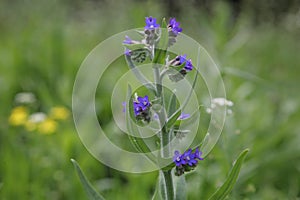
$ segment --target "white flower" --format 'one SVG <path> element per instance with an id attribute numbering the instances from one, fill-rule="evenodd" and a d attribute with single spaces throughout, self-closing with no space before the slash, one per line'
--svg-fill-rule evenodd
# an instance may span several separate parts
<path id="1" fill-rule="evenodd" d="M 212 100 L 212 104 L 216 105 L 223 106 L 225 105 L 230 107 L 233 106 L 233 102 L 224 98 L 215 98 Z"/>
<path id="2" fill-rule="evenodd" d="M 35 123 L 39 123 L 45 121 L 46 117 L 47 118 L 46 114 L 41 112 L 36 112 L 38 113 L 34 113 L 29 116 L 29 122 Z"/>
<path id="3" fill-rule="evenodd" d="M 36 98 L 34 94 L 32 93 L 27 92 L 24 92 L 16 94 L 15 98 L 15 102 L 18 103 L 34 103 L 36 100 Z"/>
<path id="4" fill-rule="evenodd" d="M 206 112 L 209 114 L 211 114 L 213 110 L 217 107 L 226 106 L 231 107 L 235 104 L 233 102 L 224 98 L 216 98 L 212 99 L 210 107 L 206 108 Z M 232 110 L 230 109 L 228 109 L 227 112 L 227 114 L 232 114 Z"/>

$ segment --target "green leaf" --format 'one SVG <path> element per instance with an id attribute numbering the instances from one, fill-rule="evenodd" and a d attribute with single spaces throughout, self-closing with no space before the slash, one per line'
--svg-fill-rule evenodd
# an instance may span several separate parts
<path id="1" fill-rule="evenodd" d="M 167 52 L 169 37 L 168 33 L 167 24 L 165 19 L 163 19 L 161 26 L 161 34 L 159 42 L 155 50 L 155 55 L 153 61 L 153 63 L 164 64 L 165 64 L 165 61 Z"/>
<path id="2" fill-rule="evenodd" d="M 174 182 L 174 185 L 176 189 L 175 190 L 175 200 L 186 200 L 187 198 L 186 187 L 186 183 L 185 176 L 183 175 L 181 176 L 176 176 L 173 178 Z"/>
<path id="3" fill-rule="evenodd" d="M 232 169 L 227 179 L 223 184 L 209 199 L 210 200 L 221 200 L 225 198 L 231 191 L 233 188 L 234 184 L 235 184 L 237 179 L 243 162 L 249 150 L 247 149 L 246 149 L 242 152 L 241 152 Z"/>
<path id="4" fill-rule="evenodd" d="M 145 45 L 146 44 L 123 44 L 127 49 L 131 50 L 135 50 L 144 49 Z"/>
<path id="5" fill-rule="evenodd" d="M 197 80 L 198 74 L 197 70 L 196 72 L 195 79 L 194 78 L 193 84 L 189 93 L 183 104 L 181 106 L 171 117 L 169 117 L 165 125 L 168 128 L 170 128 L 176 121 L 180 115 L 182 111 L 188 103 L 192 94 L 194 88 Z"/>
<path id="6" fill-rule="evenodd" d="M 175 93 L 172 93 L 172 95 L 170 99 L 167 111 L 168 115 L 169 116 L 170 116 L 176 111 L 177 99 Z"/>
<path id="7" fill-rule="evenodd" d="M 168 69 L 167 74 L 170 74 L 168 75 L 173 74 L 181 72 L 179 71 L 181 70 L 185 67 L 186 63 L 186 62 L 181 63 L 183 64 L 176 66 L 172 66 L 171 64 L 169 71 Z"/>
<path id="8" fill-rule="evenodd" d="M 173 82 L 179 82 L 179 81 L 184 79 L 185 77 L 186 76 L 182 74 L 179 72 L 175 72 L 177 73 L 169 74 L 168 75 L 169 79 Z"/>
<path id="9" fill-rule="evenodd" d="M 89 200 L 104 200 L 105 198 L 98 193 L 96 191 L 83 173 L 80 167 L 77 162 L 73 159 L 71 159 L 71 163 L 72 162 L 77 173 L 84 188 L 88 196 Z"/>
<path id="10" fill-rule="evenodd" d="M 126 55 L 125 57 L 128 65 L 131 70 L 132 68 L 132 71 L 136 77 L 144 86 L 155 94 L 156 94 L 156 90 L 154 85 L 145 77 L 135 65 L 132 60 L 131 57 Z"/>
<path id="11" fill-rule="evenodd" d="M 151 199 L 152 200 L 162 200 L 162 198 L 159 191 L 159 183 L 157 183 L 154 194 L 153 195 Z"/>
<path id="12" fill-rule="evenodd" d="M 142 49 L 136 49 L 138 50 L 131 51 L 130 55 L 132 60 L 135 62 L 140 63 L 142 63 L 146 61 L 147 57 L 148 57 L 152 54 L 148 51 L 150 50 Z"/>
<path id="13" fill-rule="evenodd" d="M 140 152 L 145 153 L 145 154 L 149 159 L 155 163 L 156 163 L 157 159 L 156 158 L 151 152 L 151 151 L 147 145 L 144 141 L 140 136 L 141 135 L 138 129 L 136 124 L 134 124 L 130 117 L 130 112 L 128 103 L 127 103 L 126 112 L 126 123 L 128 131 L 132 134 L 128 134 L 128 136 L 131 142 L 138 152 Z M 130 85 L 128 85 L 127 95 L 126 102 L 131 102 L 130 101 L 131 95 L 132 94 L 132 90 Z M 135 137 L 136 135 L 138 137 Z M 134 134 L 135 136 L 133 136 Z"/>
<path id="14" fill-rule="evenodd" d="M 207 133 L 202 141 L 200 145 L 200 150 L 201 150 L 203 146 L 207 145 L 209 141 L 211 136 L 210 137 L 210 133 Z"/>

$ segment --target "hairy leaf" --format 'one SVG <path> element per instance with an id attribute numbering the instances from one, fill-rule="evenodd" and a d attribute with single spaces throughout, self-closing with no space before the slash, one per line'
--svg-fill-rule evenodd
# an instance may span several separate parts
<path id="1" fill-rule="evenodd" d="M 96 191 L 86 177 L 82 171 L 78 163 L 73 159 L 71 159 L 72 162 L 77 173 L 84 188 L 88 196 L 89 200 L 104 200 L 105 198 L 98 193 Z"/>
<path id="2" fill-rule="evenodd" d="M 240 154 L 233 167 L 230 172 L 229 176 L 228 177 L 221 187 L 208 199 L 210 200 L 221 200 L 225 198 L 232 190 L 234 185 L 235 185 L 237 179 L 243 162 L 249 150 L 247 149 L 240 153 Z"/>

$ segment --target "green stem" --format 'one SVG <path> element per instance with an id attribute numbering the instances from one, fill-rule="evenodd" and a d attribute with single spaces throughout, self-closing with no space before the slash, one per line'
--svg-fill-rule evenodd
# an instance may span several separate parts
<path id="1" fill-rule="evenodd" d="M 155 81 L 157 98 L 160 99 L 159 103 L 161 107 L 161 108 L 157 113 L 159 120 L 161 131 L 160 129 L 161 141 L 161 155 L 164 159 L 165 158 L 169 157 L 170 151 L 171 150 L 167 147 L 170 142 L 170 137 L 165 125 L 166 121 L 166 113 L 165 113 L 163 96 L 162 77 L 160 71 L 158 67 L 155 66 L 153 67 L 154 71 L 154 77 Z M 169 170 L 165 171 L 161 170 L 162 177 L 162 181 L 161 190 L 165 192 L 162 193 L 164 194 L 163 198 L 166 200 L 173 200 L 174 198 L 174 190 L 172 178 L 171 170 Z"/>
<path id="2" fill-rule="evenodd" d="M 165 125 L 166 121 L 166 115 L 164 107 L 164 100 L 162 92 L 163 88 L 162 87 L 162 79 L 160 73 L 160 71 L 158 67 L 154 66 L 154 76 L 156 88 L 157 99 L 159 99 L 160 108 L 158 112 L 157 113 L 159 120 L 161 130 L 160 131 L 161 137 L 162 157 L 169 157 L 169 149 L 164 147 L 168 145 L 170 141 L 168 134 L 168 130 L 167 132 Z"/>
<path id="3" fill-rule="evenodd" d="M 157 97 L 160 98 L 162 98 L 162 80 L 161 81 L 160 71 L 158 67 L 156 66 L 152 67 L 154 68 L 154 75 L 156 86 L 157 93 Z M 161 105 L 163 105 L 163 103 L 162 99 L 161 100 Z"/>
<path id="4" fill-rule="evenodd" d="M 165 187 L 161 189 L 165 190 L 163 198 L 166 200 L 172 200 L 174 199 L 174 195 L 173 182 L 172 177 L 171 170 L 167 170 L 169 171 L 162 171 L 163 184 Z"/>

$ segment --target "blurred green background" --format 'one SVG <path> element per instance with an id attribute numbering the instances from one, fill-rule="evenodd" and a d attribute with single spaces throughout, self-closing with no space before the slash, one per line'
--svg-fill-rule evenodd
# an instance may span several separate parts
<path id="1" fill-rule="evenodd" d="M 91 156 L 81 143 L 72 120 L 71 107 L 72 88 L 76 73 L 81 63 L 90 51 L 99 43 L 113 34 L 132 28 L 143 27 L 145 16 L 164 17 L 175 17 L 180 21 L 184 33 L 192 37 L 205 47 L 216 62 L 224 79 L 228 98 L 234 102 L 233 113 L 228 118 L 220 141 L 207 159 L 194 172 L 187 175 L 189 199 L 206 199 L 224 180 L 234 160 L 242 149 L 249 148 L 250 152 L 244 164 L 238 181 L 229 199 L 300 199 L 300 80 L 300 3 L 296 0 L 282 1 L 256 1 L 252 0 L 224 1 L 191 0 L 183 1 L 94 0 L 65 0 L 61 1 L 31 0 L 15 1 L 1 0 L 0 5 L 0 176 L 0 199 L 6 200 L 17 199 L 87 199 L 69 158 L 76 159 L 94 186 L 108 199 L 150 199 L 155 187 L 157 173 L 131 174 L 116 171 L 103 165 Z M 119 131 L 114 129 L 110 108 L 110 97 L 114 82 L 127 70 L 123 58 L 115 64 L 121 68 L 112 68 L 99 86 L 97 97 L 97 107 L 100 123 L 113 133 Z M 45 120 L 37 126 L 23 121 L 31 114 L 37 113 L 35 118 L 31 116 L 31 120 Z"/>

